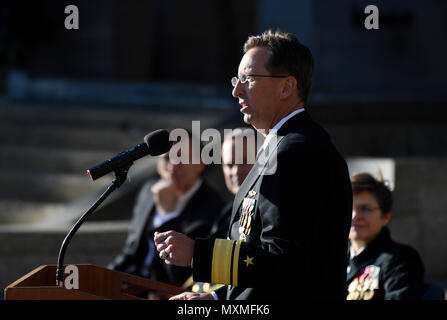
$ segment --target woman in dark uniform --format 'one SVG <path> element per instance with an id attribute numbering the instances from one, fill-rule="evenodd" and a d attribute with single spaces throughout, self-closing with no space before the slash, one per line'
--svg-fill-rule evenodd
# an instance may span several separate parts
<path id="1" fill-rule="evenodd" d="M 419 255 L 416 250 L 406 245 L 396 243 L 391 239 L 389 230 L 387 226 L 391 218 L 393 201 L 391 191 L 383 181 L 379 181 L 367 173 L 361 173 L 351 177 L 353 192 L 353 207 L 352 224 L 349 236 L 349 260 L 347 274 L 348 287 L 347 300 L 388 300 L 421 299 L 424 289 L 424 267 Z"/>

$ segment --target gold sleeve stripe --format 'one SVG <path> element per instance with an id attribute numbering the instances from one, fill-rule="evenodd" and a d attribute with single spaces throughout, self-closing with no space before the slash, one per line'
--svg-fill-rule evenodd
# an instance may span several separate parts
<path id="1" fill-rule="evenodd" d="M 239 240 L 237 241 L 236 242 L 235 249 L 233 257 L 233 278 L 232 285 L 234 286 L 238 286 L 238 266 L 240 249 L 241 245 L 241 241 Z"/>
<path id="2" fill-rule="evenodd" d="M 234 241 L 235 240 L 216 239 L 214 245 L 213 251 L 212 266 L 211 282 L 214 283 L 225 284 L 229 285 L 231 280 L 230 273 L 231 275 L 231 266 Z"/>
<path id="3" fill-rule="evenodd" d="M 194 283 L 193 276 L 191 276 L 183 283 L 182 287 L 185 288 L 187 288 L 193 285 Z"/>

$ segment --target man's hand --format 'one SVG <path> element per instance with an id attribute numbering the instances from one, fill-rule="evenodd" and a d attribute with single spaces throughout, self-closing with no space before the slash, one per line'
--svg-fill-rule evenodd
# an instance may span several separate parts
<path id="1" fill-rule="evenodd" d="M 168 300 L 214 300 L 214 299 L 211 293 L 200 293 L 188 292 L 184 292 L 180 294 L 172 297 Z"/>
<path id="2" fill-rule="evenodd" d="M 165 257 L 164 259 L 166 264 L 172 264 L 178 266 L 191 266 L 191 262 L 193 257 L 195 241 L 183 234 L 173 231 L 168 231 L 163 233 L 155 232 L 154 237 L 154 241 L 158 252 L 159 252 Z"/>
<path id="3" fill-rule="evenodd" d="M 176 186 L 172 180 L 160 180 L 151 187 L 152 192 L 154 197 L 154 200 L 156 204 L 160 214 L 163 214 L 167 212 L 172 212 L 175 208 L 176 203 L 181 192 L 178 191 Z"/>

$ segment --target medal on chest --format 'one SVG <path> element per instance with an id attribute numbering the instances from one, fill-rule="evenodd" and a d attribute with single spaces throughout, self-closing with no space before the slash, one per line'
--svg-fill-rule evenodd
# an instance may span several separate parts
<path id="1" fill-rule="evenodd" d="M 348 293 L 347 300 L 370 300 L 373 298 L 375 290 L 379 288 L 379 282 L 380 266 L 370 265 L 360 270 L 360 271 L 349 285 L 348 289 Z"/>
<path id="2" fill-rule="evenodd" d="M 239 221 L 239 235 L 240 235 L 239 239 L 243 241 L 246 241 L 248 235 L 250 234 L 252 222 L 252 218 L 254 214 L 256 199 L 252 198 L 257 193 L 253 190 L 251 190 L 248 195 L 251 197 L 245 197 L 242 204 L 241 209 L 241 213 Z"/>

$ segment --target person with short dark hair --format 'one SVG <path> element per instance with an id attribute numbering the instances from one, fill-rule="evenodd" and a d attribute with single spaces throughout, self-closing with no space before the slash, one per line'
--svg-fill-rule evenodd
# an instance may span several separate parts
<path id="1" fill-rule="evenodd" d="M 420 257 L 416 250 L 407 245 L 396 243 L 390 236 L 390 231 L 387 226 L 390 221 L 392 214 L 393 199 L 391 190 L 382 180 L 378 180 L 368 173 L 360 173 L 351 177 L 353 192 L 353 202 L 352 223 L 349 235 L 349 260 L 347 274 L 348 287 L 347 300 L 396 300 L 421 299 L 424 292 L 424 268 Z"/>
<path id="2" fill-rule="evenodd" d="M 244 122 L 252 126 L 266 137 L 256 162 L 236 194 L 233 204 L 228 235 L 227 239 L 201 238 L 194 241 L 181 234 L 169 231 L 155 234 L 157 249 L 166 257 L 165 262 L 169 264 L 192 266 L 194 280 L 228 285 L 210 293 L 185 293 L 171 298 L 179 300 L 208 299 L 239 300 L 295 299 L 344 300 L 346 296 L 346 271 L 348 239 L 352 208 L 352 190 L 346 163 L 334 146 L 327 132 L 311 118 L 307 111 L 307 100 L 312 81 L 314 62 L 310 50 L 294 35 L 286 32 L 269 30 L 260 35 L 251 37 L 246 42 L 237 75 L 231 81 L 234 88 L 232 93 L 239 103 Z"/>

